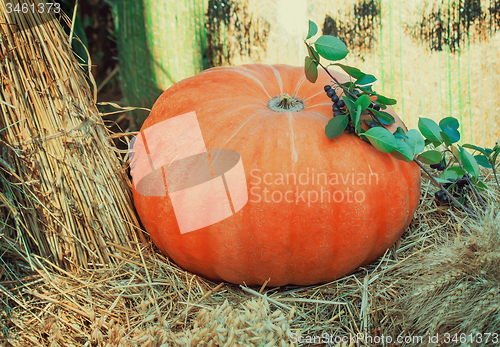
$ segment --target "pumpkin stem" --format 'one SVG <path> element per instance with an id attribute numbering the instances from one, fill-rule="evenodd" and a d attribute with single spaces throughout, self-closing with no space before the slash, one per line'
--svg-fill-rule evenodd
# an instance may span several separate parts
<path id="1" fill-rule="evenodd" d="M 304 102 L 299 99 L 293 97 L 286 93 L 282 93 L 282 94 L 275 97 L 268 102 L 268 108 L 274 111 L 279 112 L 298 112 L 304 108 Z"/>

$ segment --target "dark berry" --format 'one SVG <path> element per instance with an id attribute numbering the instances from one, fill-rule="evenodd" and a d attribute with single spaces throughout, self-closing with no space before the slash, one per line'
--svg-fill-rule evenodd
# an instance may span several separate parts
<path id="1" fill-rule="evenodd" d="M 348 129 L 350 134 L 353 134 L 355 132 L 355 128 L 351 126 L 352 127 L 348 127 L 350 128 Z"/>
<path id="2" fill-rule="evenodd" d="M 464 187 L 468 185 L 469 183 L 468 179 L 462 178 L 458 180 L 457 185 L 460 187 Z"/>
<path id="3" fill-rule="evenodd" d="M 334 104 L 332 108 L 333 112 L 340 111 L 340 109 Z"/>
<path id="4" fill-rule="evenodd" d="M 341 99 L 337 102 L 337 106 L 340 108 L 341 108 L 345 106 L 345 102 Z"/>
<path id="5" fill-rule="evenodd" d="M 444 203 L 449 203 L 450 201 L 449 197 L 442 191 L 440 190 L 435 193 L 435 198 L 440 201 Z"/>
<path id="6" fill-rule="evenodd" d="M 373 128 L 379 126 L 374 122 L 373 122 L 369 124 L 369 128 Z"/>
<path id="7" fill-rule="evenodd" d="M 374 104 L 373 108 L 374 110 L 379 111 L 380 110 L 380 106 L 376 104 Z"/>
<path id="8" fill-rule="evenodd" d="M 329 89 L 327 92 L 327 96 L 331 98 L 335 95 L 336 95 L 335 90 L 333 89 Z"/>
<path id="9" fill-rule="evenodd" d="M 339 98 L 337 94 L 333 95 L 331 98 L 332 102 L 337 103 L 339 100 Z"/>
<path id="10" fill-rule="evenodd" d="M 333 88 L 329 85 L 325 85 L 324 88 L 325 92 L 327 92 Z"/>
<path id="11" fill-rule="evenodd" d="M 342 114 L 343 113 L 339 110 L 335 111 L 334 112 L 334 116 L 337 116 Z"/>
<path id="12" fill-rule="evenodd" d="M 430 167 L 434 169 L 437 169 L 439 171 L 444 171 L 445 167 L 444 163 L 441 162 L 436 164 L 431 164 Z"/>

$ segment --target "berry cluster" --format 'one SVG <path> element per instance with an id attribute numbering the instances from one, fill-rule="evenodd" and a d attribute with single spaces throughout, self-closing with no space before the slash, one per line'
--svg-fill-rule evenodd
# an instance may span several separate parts
<path id="1" fill-rule="evenodd" d="M 330 85 L 326 85 L 325 84 L 324 89 L 327 95 L 331 99 L 333 103 L 333 107 L 332 108 L 334 116 L 336 116 L 345 113 L 345 103 L 342 99 L 341 100 L 337 94 L 335 89 Z M 381 107 L 373 102 L 372 101 L 369 107 L 379 112 L 380 108 Z M 356 89 L 354 92 L 355 95 L 358 96 L 360 95 L 360 91 Z"/>
<path id="2" fill-rule="evenodd" d="M 344 100 L 340 99 L 335 89 L 330 85 L 324 85 L 324 89 L 328 97 L 332 100 L 333 104 L 332 109 L 334 117 L 346 113 L 346 106 Z M 355 129 L 350 119 L 346 128 L 351 134 L 355 132 Z M 369 108 L 379 111 L 380 107 L 377 103 L 371 102 Z M 378 126 L 376 122 L 372 122 L 368 124 L 370 128 Z M 360 91 L 356 89 L 353 93 L 357 96 L 360 96 Z M 373 101 L 377 98 L 372 96 Z"/>
<path id="3" fill-rule="evenodd" d="M 470 176 L 466 173 L 464 176 L 458 179 L 448 179 L 453 183 L 446 183 L 442 186 L 449 191 L 456 199 L 467 194 L 469 189 L 467 187 L 469 183 Z M 440 201 L 447 204 L 451 203 L 451 199 L 441 190 L 440 190 L 435 193 L 435 198 Z M 447 189 L 451 187 L 451 190 Z"/>
<path id="4" fill-rule="evenodd" d="M 340 99 L 336 92 L 336 90 L 329 85 L 325 85 L 324 89 L 328 97 L 332 100 L 333 104 L 332 109 L 334 117 L 346 113 L 346 106 L 344 100 Z M 346 127 L 346 131 L 347 129 L 351 135 L 352 134 L 356 131 L 350 120 L 350 118 Z"/>
<path id="5" fill-rule="evenodd" d="M 345 102 L 339 98 L 337 94 L 335 89 L 334 89 L 329 85 L 325 85 L 324 89 L 328 97 L 332 99 L 333 105 L 332 109 L 334 116 L 337 116 L 341 114 L 345 113 Z"/>

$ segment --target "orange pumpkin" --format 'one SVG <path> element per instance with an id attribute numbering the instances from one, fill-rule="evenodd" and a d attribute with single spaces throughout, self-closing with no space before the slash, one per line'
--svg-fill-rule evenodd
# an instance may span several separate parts
<path id="1" fill-rule="evenodd" d="M 332 81 L 322 70 L 315 85 L 306 80 L 303 68 L 283 65 L 244 65 L 246 66 L 213 68 L 177 83 L 160 96 L 140 132 L 168 119 L 195 111 L 206 147 L 210 149 L 232 149 L 240 154 L 247 182 L 248 202 L 238 211 L 220 222 L 186 233 L 181 233 L 170 196 L 147 196 L 133 191 L 135 205 L 143 225 L 159 249 L 183 268 L 212 280 L 259 286 L 270 278 L 269 286 L 279 286 L 288 284 L 307 285 L 332 281 L 350 273 L 360 266 L 374 261 L 393 245 L 411 221 L 420 198 L 420 169 L 415 163 L 408 163 L 381 152 L 347 131 L 335 139 L 327 139 L 324 128 L 332 115 L 332 104 L 322 87 Z M 391 108 L 397 122 L 388 129 L 394 131 L 398 125 L 406 128 Z M 347 80 L 346 75 L 334 74 L 341 82 Z M 284 97 L 285 93 L 295 98 Z"/>

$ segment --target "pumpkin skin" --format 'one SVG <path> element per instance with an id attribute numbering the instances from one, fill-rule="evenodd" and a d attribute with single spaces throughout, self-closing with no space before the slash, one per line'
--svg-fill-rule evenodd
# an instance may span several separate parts
<path id="1" fill-rule="evenodd" d="M 315 85 L 306 80 L 303 68 L 284 65 L 255 65 L 211 68 L 175 84 L 159 97 L 142 127 L 141 131 L 169 118 L 195 111 L 207 149 L 223 148 L 237 151 L 241 156 L 248 187 L 248 203 L 232 216 L 217 223 L 182 235 L 169 196 L 143 196 L 133 189 L 134 202 L 143 225 L 159 249 L 183 268 L 212 280 L 259 286 L 269 279 L 268 286 L 297 285 L 308 285 L 333 281 L 378 258 L 400 237 L 412 219 L 420 198 L 420 169 L 414 162 L 408 163 L 381 152 L 347 131 L 335 139 L 327 139 L 324 130 L 327 123 L 332 117 L 332 104 L 322 87 L 332 81 L 322 70 Z M 283 93 L 293 95 L 304 102 L 304 109 L 297 112 L 278 112 L 270 110 L 267 105 L 270 99 Z M 344 199 L 338 203 L 332 199 L 312 203 L 302 202 L 312 190 L 321 193 L 321 188 L 344 192 Z M 299 196 L 292 204 L 278 198 L 277 192 L 273 201 L 269 193 L 265 202 L 264 188 L 271 192 L 306 191 L 302 200 Z M 280 184 L 279 175 L 295 174 L 308 173 L 309 184 Z M 312 184 L 313 173 L 337 174 L 339 184 L 327 185 L 321 178 Z M 346 196 L 349 188 L 351 192 L 364 191 L 364 200 L 351 198 L 352 202 Z M 391 108 L 397 122 L 388 128 L 393 133 L 399 125 L 407 129 Z M 340 82 L 347 81 L 347 76 L 333 73 Z M 365 177 L 374 177 L 369 185 Z M 359 179 L 364 175 L 365 181 Z"/>

